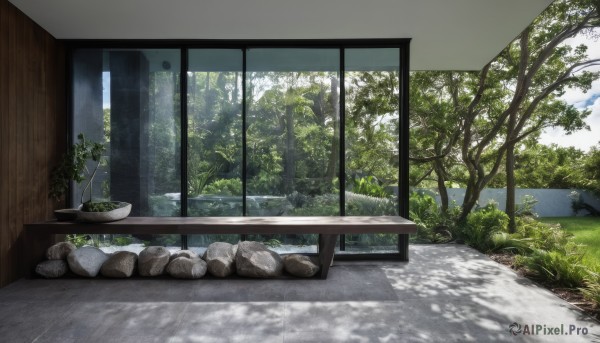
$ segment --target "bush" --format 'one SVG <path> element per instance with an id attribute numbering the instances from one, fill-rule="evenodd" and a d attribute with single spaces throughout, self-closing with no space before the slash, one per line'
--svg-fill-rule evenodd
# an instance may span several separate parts
<path id="1" fill-rule="evenodd" d="M 519 255 L 515 260 L 515 265 L 519 267 L 525 267 L 527 274 L 540 281 L 556 286 L 574 288 L 579 287 L 583 284 L 585 279 L 589 277 L 589 273 L 587 269 L 581 262 L 583 255 L 579 250 L 579 246 L 573 243 L 569 243 L 565 248 L 565 252 L 553 250 L 554 251 L 548 251 L 540 249 L 536 249 L 528 256 Z"/>
<path id="2" fill-rule="evenodd" d="M 522 218 L 517 218 L 517 231 L 514 236 L 517 238 L 525 238 L 529 239 L 529 244 L 532 249 L 539 249 L 548 251 L 557 250 L 566 253 L 565 248 L 569 242 L 572 235 L 565 231 L 558 225 L 551 225 L 542 223 L 532 218 L 524 217 Z"/>
<path id="3" fill-rule="evenodd" d="M 594 303 L 597 308 L 600 303 L 600 284 L 597 277 L 591 279 L 587 279 L 585 283 L 585 287 L 580 289 L 585 299 Z"/>
<path id="4" fill-rule="evenodd" d="M 118 246 L 125 246 L 129 245 L 133 243 L 133 238 L 129 236 L 123 236 L 119 237 L 114 237 L 112 240 L 111 244 Z"/>
<path id="5" fill-rule="evenodd" d="M 515 236 L 505 232 L 495 232 L 491 237 L 491 244 L 489 250 L 490 252 L 494 252 L 505 251 L 510 252 L 514 254 L 526 254 L 531 252 L 532 250 L 530 247 L 531 239 L 525 238 L 516 238 Z"/>
<path id="6" fill-rule="evenodd" d="M 241 180 L 237 178 L 232 179 L 219 179 L 211 183 L 205 187 L 202 192 L 204 194 L 220 195 L 237 196 L 242 196 L 242 184 Z"/>
<path id="7" fill-rule="evenodd" d="M 462 230 L 462 236 L 466 243 L 483 252 L 488 252 L 495 248 L 492 238 L 496 233 L 508 231 L 507 230 L 509 219 L 505 212 L 499 210 L 494 204 L 490 204 L 473 212 L 472 212 L 467 216 L 466 223 Z"/>
<path id="8" fill-rule="evenodd" d="M 289 211 L 289 215 L 296 216 L 328 216 L 339 215 L 339 194 L 325 194 L 312 197 L 295 192 L 286 197 L 287 199 L 294 208 Z"/>
<path id="9" fill-rule="evenodd" d="M 354 193 L 361 194 L 373 197 L 383 198 L 387 198 L 391 195 L 384 186 L 380 185 L 378 181 L 373 176 L 369 176 L 358 179 L 353 179 L 353 187 L 352 192 Z"/>
<path id="10" fill-rule="evenodd" d="M 454 207 L 450 209 L 449 213 L 443 214 L 435 199 L 430 195 L 420 192 L 411 192 L 409 199 L 409 218 L 417 224 L 417 233 L 414 241 L 420 242 L 443 243 L 452 240 L 455 235 L 455 217 L 457 219 L 459 207 Z"/>
<path id="11" fill-rule="evenodd" d="M 395 201 L 387 198 L 382 198 L 353 193 L 351 192 L 346 192 L 346 215 L 371 216 L 376 216 L 397 215 L 397 206 Z"/>

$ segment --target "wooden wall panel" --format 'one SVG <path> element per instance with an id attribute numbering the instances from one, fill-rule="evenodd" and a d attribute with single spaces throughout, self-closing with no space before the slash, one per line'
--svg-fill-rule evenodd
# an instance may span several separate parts
<path id="1" fill-rule="evenodd" d="M 12 5 L 6 0 L 0 0 L 0 288 L 19 278 L 22 250 L 25 246 L 23 240 L 23 224 L 52 218 L 52 209 L 63 206 L 48 198 L 49 177 L 50 171 L 64 150 L 66 138 L 65 71 L 65 53 L 63 45 Z"/>

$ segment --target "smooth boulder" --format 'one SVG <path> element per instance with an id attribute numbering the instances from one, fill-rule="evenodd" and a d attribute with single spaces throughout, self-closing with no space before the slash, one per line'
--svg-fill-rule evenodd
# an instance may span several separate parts
<path id="1" fill-rule="evenodd" d="M 132 276 L 136 266 L 138 257 L 135 253 L 127 251 L 120 251 L 111 255 L 105 262 L 102 266 L 100 271 L 103 276 L 111 278 L 127 278 Z"/>
<path id="2" fill-rule="evenodd" d="M 284 268 L 286 272 L 294 276 L 299 277 L 311 277 L 315 275 L 320 269 L 316 258 L 311 258 L 311 257 L 299 254 L 292 254 L 283 257 Z"/>
<path id="3" fill-rule="evenodd" d="M 237 274 L 241 276 L 260 278 L 276 277 L 282 275 L 283 267 L 283 262 L 280 256 L 276 253 L 270 250 L 262 243 L 250 241 L 239 242 L 235 261 Z"/>
<path id="4" fill-rule="evenodd" d="M 140 252 L 138 259 L 138 269 L 139 275 L 144 276 L 157 276 L 163 274 L 168 263 L 169 263 L 170 253 L 166 248 L 158 246 L 152 246 L 146 248 Z"/>
<path id="5" fill-rule="evenodd" d="M 61 277 L 68 272 L 68 266 L 66 261 L 61 259 L 56 259 L 54 260 L 49 260 L 39 263 L 36 267 L 35 272 L 45 278 L 57 278 Z"/>
<path id="6" fill-rule="evenodd" d="M 171 261 L 179 257 L 185 257 L 191 259 L 195 258 L 199 258 L 198 254 L 190 250 L 180 250 L 170 255 L 170 261 Z"/>
<path id="7" fill-rule="evenodd" d="M 67 257 L 68 265 L 72 272 L 78 275 L 86 277 L 96 277 L 104 263 L 108 259 L 108 255 L 99 249 L 94 247 L 82 247 L 71 252 Z"/>
<path id="8" fill-rule="evenodd" d="M 225 277 L 235 273 L 235 260 L 237 248 L 237 245 L 233 245 L 225 242 L 216 242 L 209 245 L 202 258 L 207 262 L 207 269 L 210 274 L 217 277 Z"/>
<path id="9" fill-rule="evenodd" d="M 71 252 L 77 249 L 75 245 L 70 242 L 60 242 L 53 245 L 47 249 L 46 256 L 47 260 L 65 260 Z"/>
<path id="10" fill-rule="evenodd" d="M 196 279 L 201 278 L 205 275 L 207 270 L 207 263 L 198 257 L 194 258 L 189 258 L 182 256 L 174 259 L 169 263 L 166 269 L 167 273 L 171 276 L 175 278 L 186 279 Z"/>

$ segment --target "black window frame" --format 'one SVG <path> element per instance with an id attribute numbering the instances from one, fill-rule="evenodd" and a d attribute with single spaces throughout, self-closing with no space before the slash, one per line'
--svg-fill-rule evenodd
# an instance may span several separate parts
<path id="1" fill-rule="evenodd" d="M 345 149 L 345 77 L 345 49 L 372 48 L 399 48 L 399 54 L 399 138 L 398 214 L 402 217 L 409 218 L 409 86 L 410 38 L 386 38 L 382 39 L 322 39 L 274 40 L 62 40 L 67 50 L 67 100 L 67 142 L 72 145 L 74 115 L 72 106 L 73 82 L 73 51 L 80 49 L 180 49 L 180 76 L 181 154 L 181 216 L 187 216 L 187 156 L 188 142 L 187 87 L 188 53 L 189 49 L 240 49 L 243 54 L 242 85 L 242 164 L 243 215 L 246 216 L 246 171 L 247 167 L 246 158 L 246 72 L 247 50 L 259 48 L 319 48 L 340 49 L 340 144 L 339 148 L 340 154 L 339 179 L 340 189 L 340 216 L 345 216 L 345 184 L 346 180 L 344 159 Z M 336 259 L 393 259 L 408 260 L 407 250 L 409 234 L 399 234 L 398 239 L 398 253 L 365 253 L 337 255 Z M 187 235 L 181 235 L 181 249 L 187 249 Z M 340 235 L 341 250 L 344 250 L 344 235 Z M 72 199 L 67 199 L 69 204 Z"/>

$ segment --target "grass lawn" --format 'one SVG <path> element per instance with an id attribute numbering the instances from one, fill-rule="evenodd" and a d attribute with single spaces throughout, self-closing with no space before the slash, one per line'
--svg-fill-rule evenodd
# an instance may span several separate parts
<path id="1" fill-rule="evenodd" d="M 559 223 L 563 229 L 574 235 L 574 242 L 586 245 L 586 254 L 583 259 L 585 263 L 593 266 L 600 267 L 600 217 L 547 217 L 545 218 L 539 218 L 539 221 L 550 224 L 554 224 Z"/>

